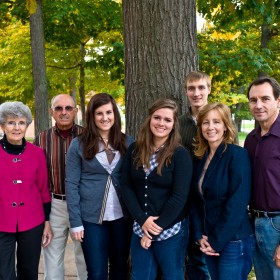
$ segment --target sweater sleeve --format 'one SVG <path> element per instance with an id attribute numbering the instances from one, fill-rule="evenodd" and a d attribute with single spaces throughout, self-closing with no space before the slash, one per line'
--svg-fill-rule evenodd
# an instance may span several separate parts
<path id="1" fill-rule="evenodd" d="M 51 202 L 46 202 L 48 203 L 43 203 L 44 213 L 45 217 L 45 221 L 49 221 L 49 218 L 51 210 Z"/>
<path id="2" fill-rule="evenodd" d="M 43 149 L 39 148 L 38 157 L 38 171 L 36 175 L 36 180 L 39 192 L 40 192 L 41 198 L 43 203 L 46 203 L 51 201 L 51 196 L 50 196 L 48 180 L 48 175 L 46 159 L 45 154 Z M 35 148 L 38 149 L 38 147 Z"/>
<path id="3" fill-rule="evenodd" d="M 66 164 L 66 173 L 65 186 L 66 196 L 67 208 L 69 213 L 69 217 L 71 228 L 82 226 L 82 221 L 81 217 L 80 204 L 79 183 L 81 176 L 82 163 L 82 159 L 79 152 L 79 145 L 78 138 L 74 138 L 71 143 L 67 153 Z"/>
<path id="4" fill-rule="evenodd" d="M 249 201 L 250 197 L 251 181 L 251 171 L 250 162 L 248 154 L 246 150 L 242 148 L 234 151 L 231 163 L 229 167 L 229 187 L 228 185 L 229 192 L 229 196 L 226 202 L 223 210 L 223 214 L 216 225 L 212 233 L 208 237 L 209 242 L 216 252 L 220 252 L 227 242 L 229 242 L 233 237 L 237 230 L 242 224 L 244 217 L 247 217 L 247 208 Z"/>

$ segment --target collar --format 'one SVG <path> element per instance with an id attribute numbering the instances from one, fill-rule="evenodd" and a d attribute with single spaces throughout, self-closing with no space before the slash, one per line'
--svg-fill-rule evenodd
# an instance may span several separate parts
<path id="1" fill-rule="evenodd" d="M 57 125 L 57 124 L 56 122 L 54 127 L 53 127 L 55 132 L 61 137 L 65 139 L 66 138 L 70 135 L 74 135 L 75 134 L 76 126 L 74 122 L 73 125 L 69 130 L 66 130 L 70 132 L 65 136 L 65 134 L 61 132 L 61 129 L 60 131 Z"/>
<path id="2" fill-rule="evenodd" d="M 261 130 L 260 126 L 259 126 L 252 131 L 252 135 L 254 135 L 258 137 L 265 137 L 269 135 L 270 134 L 271 134 L 280 138 L 280 114 L 278 114 L 278 116 L 274 123 L 272 125 L 270 129 L 267 134 L 266 134 L 262 136 L 261 135 Z"/>
<path id="3" fill-rule="evenodd" d="M 24 137 L 22 139 L 22 144 L 20 145 L 16 145 L 9 143 L 7 139 L 5 133 L 4 135 L 0 142 L 3 148 L 6 152 L 10 154 L 19 155 L 23 153 L 26 147 L 26 141 Z"/>
<path id="4" fill-rule="evenodd" d="M 227 147 L 227 145 L 231 145 L 229 144 L 225 144 L 223 141 L 218 147 L 212 159 L 211 158 L 211 162 L 216 161 L 216 159 L 220 158 L 221 156 L 225 151 Z M 203 156 L 202 160 L 203 164 L 204 164 L 208 157 L 209 153 L 209 148 L 208 150 Z"/>

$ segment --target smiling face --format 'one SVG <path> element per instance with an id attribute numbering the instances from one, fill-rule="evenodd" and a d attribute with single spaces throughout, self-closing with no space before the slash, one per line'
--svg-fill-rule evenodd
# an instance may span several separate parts
<path id="1" fill-rule="evenodd" d="M 76 115 L 78 110 L 75 106 L 74 100 L 73 99 L 70 95 L 64 94 L 60 94 L 54 98 L 52 104 L 52 108 L 50 109 L 50 113 L 56 122 L 57 126 L 60 130 L 67 130 L 71 128 L 73 126 Z"/>
<path id="2" fill-rule="evenodd" d="M 250 88 L 249 95 L 249 104 L 250 110 L 254 117 L 259 122 L 261 126 L 265 125 L 266 127 L 270 127 L 274 122 L 279 114 L 280 98 L 276 99 L 273 94 L 273 89 L 271 85 L 267 82 L 259 85 L 254 85 Z"/>
<path id="3" fill-rule="evenodd" d="M 172 109 L 167 108 L 164 108 L 157 110 L 152 114 L 150 122 L 150 128 L 153 135 L 153 138 L 154 144 L 158 147 L 166 142 L 174 126 L 174 114 Z"/>
<path id="4" fill-rule="evenodd" d="M 190 103 L 192 108 L 194 108 L 198 109 L 202 107 L 207 104 L 208 95 L 210 94 L 211 89 L 208 85 L 206 79 L 200 79 L 198 80 L 187 81 L 186 84 L 186 95 Z"/>
<path id="5" fill-rule="evenodd" d="M 27 126 L 27 121 L 26 117 L 22 117 L 18 118 L 7 117 L 6 121 L 5 122 L 1 127 L 5 134 L 8 142 L 11 144 L 16 145 L 21 145 L 22 143 L 22 139 L 25 135 L 28 125 Z"/>
<path id="6" fill-rule="evenodd" d="M 226 129 L 225 125 L 218 111 L 216 110 L 211 110 L 205 117 L 202 121 L 201 127 L 201 131 L 203 136 L 208 142 L 210 146 L 219 146 L 223 140 Z"/>
<path id="7" fill-rule="evenodd" d="M 97 128 L 102 138 L 108 138 L 111 127 L 114 125 L 115 118 L 114 120 L 114 113 L 112 104 L 110 101 L 110 103 L 103 105 L 97 108 L 94 113 L 94 121 Z"/>

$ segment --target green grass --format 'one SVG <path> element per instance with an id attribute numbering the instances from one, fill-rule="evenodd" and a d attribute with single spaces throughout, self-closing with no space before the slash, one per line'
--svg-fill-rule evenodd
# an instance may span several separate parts
<path id="1" fill-rule="evenodd" d="M 252 268 L 252 269 L 248 276 L 248 280 L 252 280 L 256 279 L 254 271 L 254 268 Z"/>
<path id="2" fill-rule="evenodd" d="M 243 142 L 242 143 L 244 142 L 246 137 L 248 133 L 244 132 L 239 132 L 238 135 L 239 142 Z"/>

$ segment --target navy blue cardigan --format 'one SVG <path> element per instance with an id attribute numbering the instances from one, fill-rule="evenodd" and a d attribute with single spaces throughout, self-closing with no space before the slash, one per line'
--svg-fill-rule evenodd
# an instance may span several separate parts
<path id="1" fill-rule="evenodd" d="M 192 176 L 192 160 L 190 155 L 186 149 L 181 146 L 176 149 L 171 160 L 171 164 L 167 166 L 163 166 L 161 176 L 157 174 L 157 170 L 155 169 L 146 177 L 143 167 L 136 168 L 133 159 L 133 151 L 135 146 L 134 142 L 128 149 L 123 163 L 122 182 L 123 197 L 126 205 L 133 218 L 142 226 L 149 216 L 159 216 L 159 218 L 154 222 L 164 229 L 166 229 L 185 218 L 187 214 L 185 208 L 190 188 Z"/>
<path id="2" fill-rule="evenodd" d="M 220 144 L 211 161 L 205 174 L 202 185 L 203 195 L 201 195 L 198 185 L 208 153 L 207 152 L 201 160 L 194 158 L 193 188 L 195 200 L 193 202 L 195 206 L 194 225 L 195 230 L 194 235 L 196 240 L 200 240 L 202 234 L 207 235 L 210 244 L 216 252 L 220 252 L 227 242 L 241 239 L 247 237 L 253 233 L 252 226 L 247 211 L 247 207 L 250 199 L 251 183 L 251 167 L 249 157 L 247 151 L 238 145 L 228 144 L 225 149 L 225 144 Z"/>

